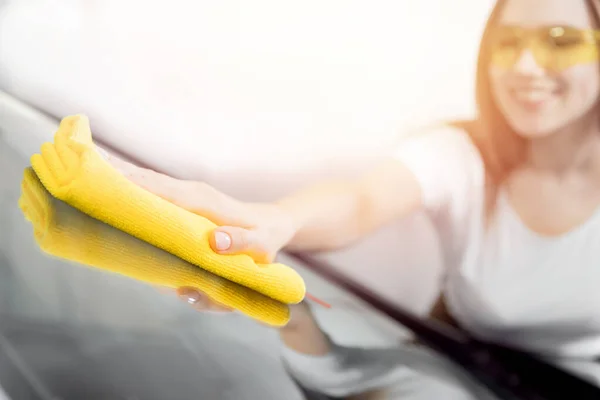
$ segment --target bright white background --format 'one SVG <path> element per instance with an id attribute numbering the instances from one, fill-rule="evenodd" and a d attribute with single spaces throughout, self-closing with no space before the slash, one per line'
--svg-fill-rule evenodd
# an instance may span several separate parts
<path id="1" fill-rule="evenodd" d="M 357 173 L 391 148 L 400 134 L 419 124 L 474 115 L 473 87 L 476 54 L 480 34 L 492 0 L 306 0 L 299 2 L 277 0 L 169 1 L 121 0 L 6 0 L 0 3 L 0 88 L 57 117 L 85 112 L 91 119 L 96 138 L 138 160 L 176 176 L 206 180 L 229 193 L 245 199 L 268 200 L 325 177 Z M 324 256 L 398 301 L 420 309 L 431 298 L 431 289 L 425 289 L 439 267 L 431 232 L 418 217 L 380 233 L 351 250 Z"/>

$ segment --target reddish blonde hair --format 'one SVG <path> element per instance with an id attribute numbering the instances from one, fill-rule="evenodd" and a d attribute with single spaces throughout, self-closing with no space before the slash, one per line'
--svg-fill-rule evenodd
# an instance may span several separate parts
<path id="1" fill-rule="evenodd" d="M 517 134 L 509 125 L 495 103 L 491 91 L 488 70 L 490 60 L 489 43 L 491 31 L 496 25 L 506 0 L 498 0 L 495 5 L 489 17 L 481 39 L 477 64 L 476 83 L 476 98 L 478 109 L 478 118 L 473 121 L 464 121 L 453 124 L 464 129 L 471 135 L 472 139 L 479 150 L 483 159 L 487 175 L 488 183 L 496 187 L 501 184 L 510 173 L 514 169 L 524 161 L 527 141 Z M 597 26 L 600 26 L 600 0 L 585 0 L 592 18 Z"/>

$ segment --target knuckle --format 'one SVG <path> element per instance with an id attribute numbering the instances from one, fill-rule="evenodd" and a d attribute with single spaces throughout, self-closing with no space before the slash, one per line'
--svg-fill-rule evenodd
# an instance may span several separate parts
<path id="1" fill-rule="evenodd" d="M 233 228 L 230 234 L 232 238 L 232 246 L 239 250 L 247 249 L 250 247 L 252 242 L 248 231 L 242 228 Z"/>
<path id="2" fill-rule="evenodd" d="M 256 262 L 263 263 L 267 263 L 271 262 L 273 258 L 272 253 L 269 249 L 269 243 L 268 238 L 256 231 L 249 231 L 250 235 L 252 239 L 248 244 L 246 250 L 252 257 Z"/>
<path id="3" fill-rule="evenodd" d="M 271 250 L 270 237 L 266 232 L 262 231 L 257 231 L 259 232 L 255 232 L 255 237 L 254 246 L 255 250 L 261 253 L 268 254 L 272 252 Z"/>

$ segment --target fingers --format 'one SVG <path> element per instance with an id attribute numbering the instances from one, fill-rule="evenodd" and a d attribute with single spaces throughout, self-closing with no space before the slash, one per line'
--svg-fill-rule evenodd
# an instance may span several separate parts
<path id="1" fill-rule="evenodd" d="M 103 157 L 109 163 L 130 181 L 150 192 L 170 202 L 197 214 L 205 217 L 218 225 L 229 225 L 247 227 L 253 226 L 253 213 L 249 212 L 241 203 L 215 189 L 211 186 L 202 182 L 177 179 L 161 173 L 145 168 L 139 167 L 131 163 L 110 155 L 98 147 L 98 151 Z"/>
<path id="2" fill-rule="evenodd" d="M 226 226 L 218 228 L 211 237 L 211 246 L 213 250 L 221 254 L 246 254 L 253 258 L 257 263 L 271 263 L 274 251 L 270 251 L 269 240 L 260 230 L 250 229 L 254 227 L 260 215 L 264 215 L 264 210 L 256 207 L 252 208 L 236 201 L 204 183 L 176 179 L 151 170 L 140 167 L 110 155 L 98 147 L 98 152 L 115 168 L 121 172 L 124 176 L 137 185 L 179 206 L 211 220 L 214 224 Z"/>
<path id="3" fill-rule="evenodd" d="M 231 312 L 235 310 L 231 308 L 213 301 L 207 296 L 204 293 L 200 292 L 193 288 L 188 288 L 184 287 L 177 290 L 177 294 L 181 300 L 187 303 L 192 306 L 195 310 L 206 312 L 206 311 L 223 312 Z"/>
<path id="4" fill-rule="evenodd" d="M 215 229 L 210 238 L 210 244 L 213 250 L 220 254 L 246 254 L 253 258 L 258 263 L 270 263 L 273 258 L 272 254 L 269 252 L 267 242 L 258 231 L 236 227 L 226 226 Z"/>
<path id="5" fill-rule="evenodd" d="M 180 184 L 181 181 L 163 174 L 144 168 L 135 165 L 119 158 L 111 155 L 103 149 L 96 147 L 99 154 L 109 163 L 131 181 L 144 188 L 162 197 L 167 195 Z"/>
<path id="6" fill-rule="evenodd" d="M 143 168 L 137 166 L 131 163 L 111 155 L 104 151 L 98 148 L 98 152 L 102 155 L 105 160 L 109 163 L 125 177 L 139 186 L 143 187 L 148 190 L 152 191 L 152 188 L 157 186 L 156 178 L 154 176 L 156 172 Z"/>
<path id="7" fill-rule="evenodd" d="M 173 178 L 149 169 L 143 168 L 111 156 L 108 161 L 128 179 L 137 185 L 167 200 L 175 203 L 186 198 L 181 195 L 186 195 L 184 181 Z"/>

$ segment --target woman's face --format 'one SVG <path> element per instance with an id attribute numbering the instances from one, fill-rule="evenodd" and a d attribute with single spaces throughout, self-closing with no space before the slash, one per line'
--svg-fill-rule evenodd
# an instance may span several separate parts
<path id="1" fill-rule="evenodd" d="M 531 139 L 545 137 L 587 117 L 597 117 L 591 111 L 598 101 L 600 90 L 600 65 L 598 60 L 599 48 L 593 41 L 593 21 L 584 0 L 507 0 L 493 29 L 492 38 L 489 49 L 491 53 L 489 72 L 492 96 L 511 127 L 521 136 Z"/>

